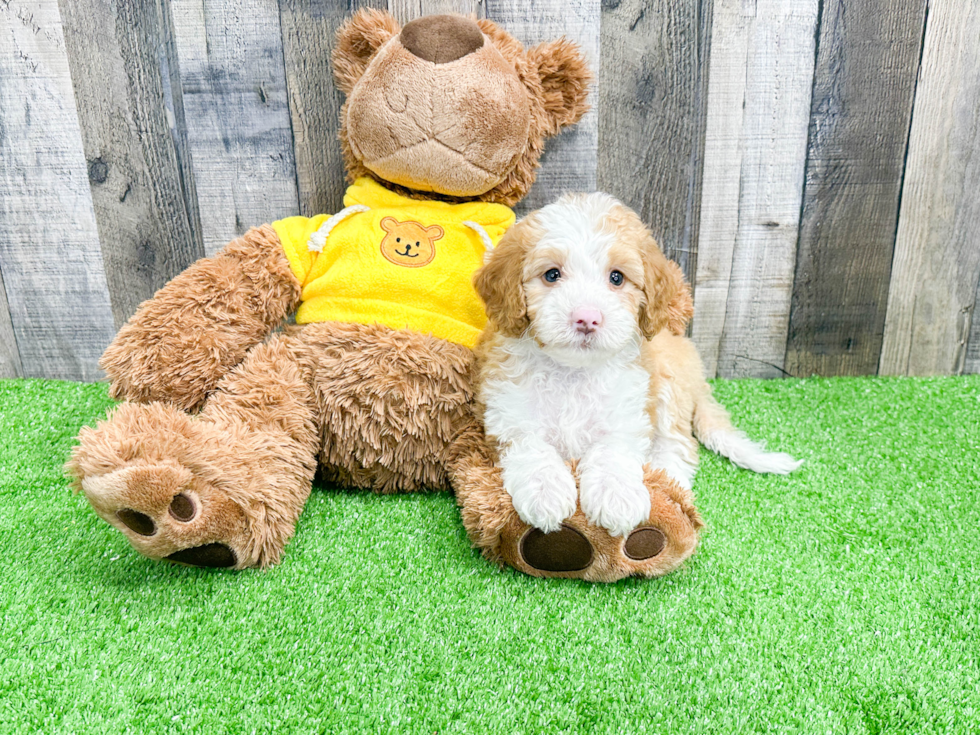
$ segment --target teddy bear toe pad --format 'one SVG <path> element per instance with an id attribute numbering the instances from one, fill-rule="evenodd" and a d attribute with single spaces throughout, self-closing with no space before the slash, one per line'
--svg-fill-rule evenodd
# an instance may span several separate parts
<path id="1" fill-rule="evenodd" d="M 536 528 L 529 528 L 520 542 L 520 553 L 526 563 L 532 568 L 547 572 L 572 572 L 585 570 L 592 564 L 594 557 L 593 547 L 584 535 L 570 526 L 563 524 L 558 531 L 546 533 Z"/>
<path id="2" fill-rule="evenodd" d="M 628 537 L 624 545 L 624 554 L 632 560 L 646 560 L 656 557 L 663 551 L 667 544 L 667 537 L 661 530 L 651 527 L 642 527 L 633 531 Z"/>
<path id="3" fill-rule="evenodd" d="M 241 510 L 214 488 L 209 487 L 193 476 L 187 468 L 174 464 L 139 464 L 119 469 L 106 474 L 87 477 L 82 482 L 83 491 L 96 513 L 123 533 L 135 548 L 149 557 L 203 567 L 235 567 L 240 557 L 233 548 L 242 535 L 246 523 Z"/>
<path id="4" fill-rule="evenodd" d="M 211 543 L 178 551 L 167 556 L 167 560 L 187 565 L 212 568 L 222 568 L 233 567 L 237 562 L 236 555 L 229 547 L 219 543 Z"/>

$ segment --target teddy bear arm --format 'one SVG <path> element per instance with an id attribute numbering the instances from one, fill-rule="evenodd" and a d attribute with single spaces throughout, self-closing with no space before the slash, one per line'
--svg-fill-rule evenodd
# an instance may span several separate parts
<path id="1" fill-rule="evenodd" d="M 114 398 L 143 402 L 162 400 L 185 410 L 197 409 L 222 377 L 298 307 L 301 286 L 292 271 L 275 230 L 267 224 L 250 230 L 212 257 L 200 259 L 143 303 L 118 333 L 99 361 L 111 380 L 111 393 Z"/>

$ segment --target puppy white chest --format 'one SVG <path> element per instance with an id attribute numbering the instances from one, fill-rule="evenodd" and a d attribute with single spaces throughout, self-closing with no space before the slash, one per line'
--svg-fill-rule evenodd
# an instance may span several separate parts
<path id="1" fill-rule="evenodd" d="M 650 375 L 627 354 L 597 366 L 575 368 L 559 365 L 545 355 L 525 353 L 519 356 L 511 355 L 502 362 L 500 376 L 485 383 L 486 431 L 504 444 L 520 440 L 522 436 L 536 436 L 551 445 L 566 460 L 581 459 L 589 449 L 600 443 L 617 445 L 637 458 L 645 458 L 649 451 L 652 428 L 645 406 Z"/>

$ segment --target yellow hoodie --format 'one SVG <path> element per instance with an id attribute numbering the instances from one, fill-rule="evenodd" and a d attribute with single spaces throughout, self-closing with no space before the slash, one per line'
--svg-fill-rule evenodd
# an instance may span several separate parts
<path id="1" fill-rule="evenodd" d="M 320 215 L 312 218 L 292 217 L 272 223 L 295 275 L 302 285 L 301 304 L 295 317 L 298 324 L 326 321 L 380 324 L 396 329 L 407 328 L 473 348 L 486 321 L 483 306 L 472 285 L 472 275 L 483 263 L 485 232 L 494 246 L 515 220 L 514 212 L 503 205 L 474 202 L 456 204 L 407 198 L 390 191 L 371 179 L 360 178 L 346 190 L 343 218 Z"/>

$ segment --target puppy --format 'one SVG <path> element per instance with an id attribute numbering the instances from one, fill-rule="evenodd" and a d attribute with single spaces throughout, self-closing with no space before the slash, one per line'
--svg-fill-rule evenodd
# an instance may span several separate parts
<path id="1" fill-rule="evenodd" d="M 697 465 L 698 440 L 740 466 L 759 472 L 789 473 L 801 464 L 785 453 L 769 453 L 732 427 L 727 411 L 713 399 L 694 345 L 682 335 L 694 307 L 679 267 L 665 258 L 637 215 L 607 194 L 569 195 L 529 215 L 510 229 L 473 279 L 490 321 L 477 346 L 477 401 L 488 436 L 496 445 L 505 487 L 521 520 L 546 532 L 553 532 L 580 506 L 588 519 L 616 536 L 625 535 L 648 518 L 651 508 L 650 492 L 644 484 L 644 465 L 664 470 L 670 478 L 690 490 Z"/>

